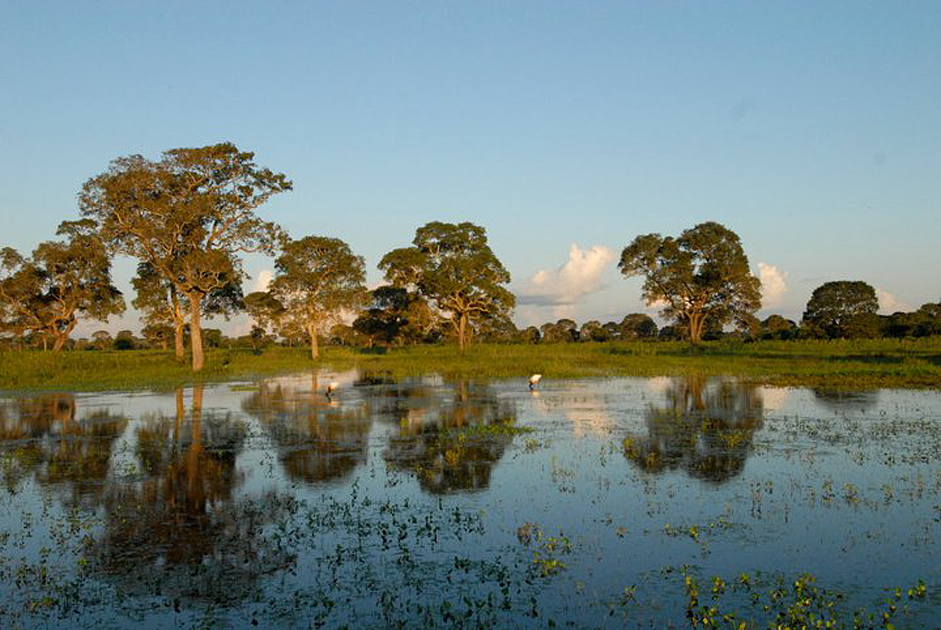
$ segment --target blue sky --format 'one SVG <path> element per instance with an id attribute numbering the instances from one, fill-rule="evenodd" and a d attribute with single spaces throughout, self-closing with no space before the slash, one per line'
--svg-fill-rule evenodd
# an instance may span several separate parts
<path id="1" fill-rule="evenodd" d="M 318 234 L 341 237 L 366 259 L 372 285 L 380 280 L 375 264 L 386 251 L 409 243 L 416 227 L 430 220 L 471 221 L 487 227 L 492 247 L 513 275 L 513 288 L 529 297 L 517 310 L 517 323 L 538 323 L 561 316 L 606 321 L 641 309 L 638 280 L 624 280 L 614 268 L 619 251 L 639 233 L 675 234 L 702 221 L 716 220 L 739 233 L 754 270 L 776 287 L 763 314 L 778 312 L 798 319 L 813 288 L 830 279 L 861 279 L 881 290 L 886 307 L 912 308 L 941 297 L 938 217 L 941 212 L 941 3 L 935 2 L 256 2 L 3 2 L 0 7 L 0 244 L 27 250 L 52 236 L 59 221 L 76 216 L 76 191 L 117 157 L 137 153 L 156 158 L 165 149 L 230 140 L 294 181 L 295 190 L 274 199 L 259 212 L 299 236 Z M 133 263 L 117 261 L 116 278 L 126 291 Z M 256 256 L 245 265 L 255 277 L 272 264 Z"/>

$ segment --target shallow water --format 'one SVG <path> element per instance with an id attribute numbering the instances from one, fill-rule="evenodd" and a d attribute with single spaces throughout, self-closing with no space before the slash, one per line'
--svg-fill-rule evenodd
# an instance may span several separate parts
<path id="1" fill-rule="evenodd" d="M 815 612 L 851 624 L 854 612 L 882 623 L 885 612 L 896 627 L 925 627 L 941 617 L 941 466 L 941 394 L 931 391 L 889 390 L 858 392 L 762 388 L 718 378 L 546 380 L 532 393 L 523 380 L 480 382 L 433 377 L 395 382 L 376 374 L 299 374 L 164 392 L 33 395 L 0 397 L 0 627 L 16 626 L 375 626 L 685 626 L 705 613 L 762 625 Z M 328 399 L 323 386 L 336 379 L 339 393 Z"/>

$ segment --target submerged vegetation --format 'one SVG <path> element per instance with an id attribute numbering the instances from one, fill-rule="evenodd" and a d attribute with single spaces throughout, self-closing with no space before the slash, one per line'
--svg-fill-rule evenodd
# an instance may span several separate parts
<path id="1" fill-rule="evenodd" d="M 858 389 L 889 387 L 941 388 L 941 336 L 915 339 L 767 341 L 752 342 L 716 341 L 693 346 L 683 342 L 620 342 L 569 344 L 482 344 L 470 346 L 462 357 L 450 346 L 422 345 L 390 349 L 361 350 L 328 346 L 316 362 L 301 348 L 270 347 L 257 355 L 246 349 L 210 349 L 204 371 L 196 375 L 174 360 L 171 353 L 156 351 L 111 351 L 48 353 L 29 351 L 0 351 L 0 388 L 9 389 L 135 389 L 172 387 L 195 382 L 209 382 L 315 369 L 348 369 L 354 367 L 395 377 L 414 376 L 432 373 L 483 378 L 518 378 L 541 372 L 549 380 L 563 378 L 629 376 L 657 377 L 693 374 L 734 376 L 751 383 L 796 386 L 821 386 Z"/>

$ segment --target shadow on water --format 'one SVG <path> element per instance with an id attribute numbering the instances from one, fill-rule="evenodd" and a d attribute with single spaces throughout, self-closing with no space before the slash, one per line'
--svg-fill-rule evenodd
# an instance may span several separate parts
<path id="1" fill-rule="evenodd" d="M 623 440 L 624 453 L 629 461 L 646 473 L 661 473 L 674 470 L 683 470 L 691 477 L 718 484 L 725 482 L 740 474 L 751 451 L 754 434 L 762 426 L 763 400 L 757 388 L 730 379 L 689 376 L 672 380 L 665 391 L 665 404 L 650 404 L 645 412 L 646 435 L 630 435 Z"/>

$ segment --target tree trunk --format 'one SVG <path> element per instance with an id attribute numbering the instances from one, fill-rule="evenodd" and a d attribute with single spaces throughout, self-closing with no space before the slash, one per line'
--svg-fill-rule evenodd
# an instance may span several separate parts
<path id="1" fill-rule="evenodd" d="M 73 317 L 66 326 L 65 330 L 55 332 L 55 339 L 53 348 L 53 352 L 57 352 L 60 351 L 68 340 L 71 333 L 77 324 L 77 321 Z"/>
<path id="2" fill-rule="evenodd" d="M 175 356 L 176 360 L 182 363 L 184 360 L 184 334 L 185 320 L 180 302 L 177 296 L 176 289 L 171 286 L 171 301 L 173 312 L 173 316 L 175 343 Z"/>
<path id="3" fill-rule="evenodd" d="M 705 319 L 704 315 L 701 313 L 693 313 L 688 316 L 690 341 L 692 345 L 698 344 L 701 340 L 702 330 Z"/>
<path id="4" fill-rule="evenodd" d="M 465 339 L 467 318 L 466 314 L 463 313 L 458 316 L 458 339 L 459 351 L 462 355 L 465 350 Z"/>
<path id="5" fill-rule="evenodd" d="M 192 365 L 192 371 L 197 372 L 203 368 L 204 362 L 204 357 L 201 333 L 200 310 L 201 295 L 194 293 L 188 296 L 191 309 L 190 327 L 191 341 Z"/>
<path id="6" fill-rule="evenodd" d="M 316 325 L 308 325 L 308 332 L 310 339 L 311 359 L 317 359 L 319 355 L 319 350 Z"/>
<path id="7" fill-rule="evenodd" d="M 175 354 L 176 360 L 182 363 L 184 360 L 184 329 L 185 325 L 184 322 L 177 320 L 174 324 L 174 332 Z"/>
<path id="8" fill-rule="evenodd" d="M 68 338 L 68 332 L 61 332 L 56 334 L 52 350 L 54 352 L 59 352 L 64 346 Z"/>

